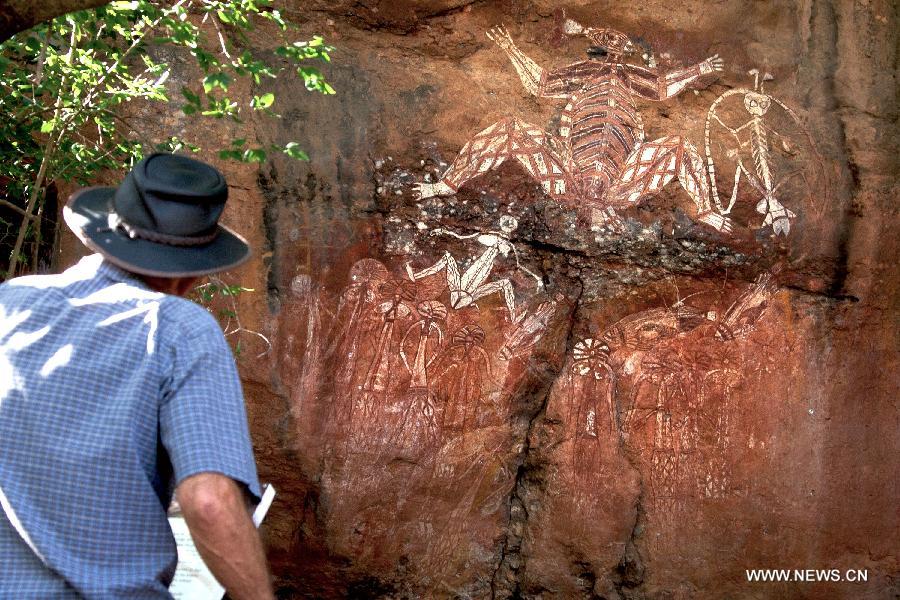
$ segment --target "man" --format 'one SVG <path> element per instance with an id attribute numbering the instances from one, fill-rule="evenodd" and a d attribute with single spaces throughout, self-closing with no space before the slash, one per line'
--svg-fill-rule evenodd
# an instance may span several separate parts
<path id="1" fill-rule="evenodd" d="M 177 552 L 165 512 L 174 492 L 201 555 L 232 598 L 273 598 L 261 542 L 248 514 L 247 501 L 260 497 L 240 385 L 231 352 L 216 321 L 205 309 L 183 298 L 200 276 L 234 267 L 250 257 L 246 241 L 217 223 L 228 195 L 224 177 L 209 165 L 179 155 L 155 154 L 139 162 L 118 188 L 88 188 L 73 195 L 64 211 L 66 222 L 86 246 L 97 252 L 61 274 L 16 278 L 0 287 L 0 598 L 172 598 L 167 589 L 174 572 Z"/>

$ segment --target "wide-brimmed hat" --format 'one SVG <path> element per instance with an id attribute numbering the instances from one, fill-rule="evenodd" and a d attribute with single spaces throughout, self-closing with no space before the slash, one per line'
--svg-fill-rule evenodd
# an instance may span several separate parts
<path id="1" fill-rule="evenodd" d="M 66 223 L 87 247 L 100 253 L 112 263 L 131 272 L 160 277 L 184 277 L 204 275 L 229 269 L 247 260 L 251 253 L 247 243 L 240 235 L 217 223 L 229 194 L 223 174 L 212 166 L 182 155 L 158 153 L 146 157 L 138 162 L 118 187 L 93 187 L 80 190 L 71 196 L 63 212 Z"/>

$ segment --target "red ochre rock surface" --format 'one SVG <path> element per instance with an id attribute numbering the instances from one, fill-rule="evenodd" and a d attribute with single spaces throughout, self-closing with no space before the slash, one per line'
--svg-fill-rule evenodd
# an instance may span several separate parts
<path id="1" fill-rule="evenodd" d="M 252 240 L 255 259 L 224 279 L 257 290 L 238 296 L 242 372 L 260 473 L 280 491 L 262 530 L 280 598 L 820 598 L 887 599 L 900 594 L 898 486 L 897 268 L 897 6 L 887 1 L 625 3 L 623 2 L 283 2 L 285 11 L 338 48 L 324 71 L 338 94 L 320 98 L 285 77 L 273 83 L 280 120 L 261 118 L 181 133 L 198 141 L 235 136 L 266 143 L 298 141 L 312 158 L 307 164 L 275 159 L 259 167 L 222 163 L 233 189 L 225 221 Z M 614 203 L 600 192 L 555 194 L 540 186 L 538 164 L 514 156 L 565 156 L 565 98 L 536 98 L 527 92 L 509 59 L 484 33 L 501 23 L 522 52 L 548 71 L 584 60 L 588 39 L 564 34 L 564 19 L 623 31 L 653 53 L 661 72 L 687 68 L 717 53 L 725 65 L 667 101 L 634 100 L 648 142 L 678 135 L 697 151 L 701 175 L 708 176 L 707 125 L 720 198 L 728 205 L 738 161 L 744 165 L 728 232 L 705 225 L 680 181 L 691 152 L 681 145 L 665 187 L 635 204 L 615 203 L 619 219 L 605 224 L 596 213 Z M 748 582 L 747 569 L 865 569 L 867 582 Z M 477 171 L 488 147 L 495 163 L 448 196 L 417 199 L 416 184 L 437 182 L 461 151 Z M 482 147 L 464 146 L 478 133 L 510 116 L 535 127 L 529 137 L 490 138 Z M 767 194 L 792 213 L 788 235 L 777 235 L 756 206 Z M 146 113 L 149 131 L 185 127 L 179 116 Z M 773 76 L 756 95 L 751 68 Z M 270 40 L 262 29 L 249 43 L 266 54 Z M 755 121 L 749 101 L 769 103 Z M 668 159 L 647 166 L 663 177 Z"/>

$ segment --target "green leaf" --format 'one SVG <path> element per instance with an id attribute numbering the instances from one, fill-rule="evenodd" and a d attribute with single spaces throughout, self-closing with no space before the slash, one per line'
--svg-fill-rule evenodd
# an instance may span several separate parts
<path id="1" fill-rule="evenodd" d="M 236 150 L 220 150 L 218 153 L 219 158 L 223 160 L 230 160 L 241 161 L 243 156 L 241 152 Z"/>
<path id="2" fill-rule="evenodd" d="M 182 94 L 190 103 L 195 105 L 200 106 L 201 101 L 199 96 L 183 85 L 181 89 Z"/>
<path id="3" fill-rule="evenodd" d="M 267 155 L 265 151 L 261 148 L 257 149 L 249 149 L 244 151 L 241 161 L 251 163 L 249 162 L 261 163 L 265 161 Z"/>
<path id="4" fill-rule="evenodd" d="M 295 142 L 290 142 L 283 147 L 278 149 L 291 158 L 299 160 L 308 161 L 310 157 L 301 149 L 299 144 Z"/>
<path id="5" fill-rule="evenodd" d="M 52 119 L 47 121 L 43 121 L 40 128 L 40 133 L 49 133 L 53 131 L 56 126 L 56 119 Z"/>
<path id="6" fill-rule="evenodd" d="M 205 93 L 209 93 L 216 87 L 220 87 L 223 91 L 227 91 L 232 79 L 229 75 L 223 72 L 208 74 L 203 80 L 203 85 Z"/>
<path id="7" fill-rule="evenodd" d="M 272 93 L 267 93 L 260 96 L 254 96 L 251 102 L 251 106 L 256 110 L 266 109 L 272 106 L 275 100 L 275 95 Z"/>

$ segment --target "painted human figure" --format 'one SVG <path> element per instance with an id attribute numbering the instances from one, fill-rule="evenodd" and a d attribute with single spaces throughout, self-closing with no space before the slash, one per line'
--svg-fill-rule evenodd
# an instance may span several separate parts
<path id="1" fill-rule="evenodd" d="M 612 430 L 617 427 L 617 418 L 613 400 L 613 393 L 615 386 L 615 376 L 609 360 L 609 346 L 603 341 L 591 338 L 587 338 L 577 342 L 573 350 L 573 359 L 571 373 L 577 376 L 578 386 L 572 381 L 571 387 L 577 390 L 573 404 L 568 415 L 568 422 L 574 424 L 577 438 L 586 437 L 596 438 L 598 434 L 597 420 L 601 418 L 601 411 L 605 411 L 608 422 L 607 429 Z M 601 409 L 600 404 L 601 398 L 605 398 L 606 406 Z M 598 385 L 603 385 L 604 393 L 600 393 Z"/>
<path id="2" fill-rule="evenodd" d="M 442 430 L 451 429 L 460 429 L 467 432 L 470 423 L 477 420 L 485 378 L 491 375 L 490 359 L 483 347 L 485 336 L 484 330 L 477 325 L 465 325 L 454 332 L 447 347 L 438 360 L 439 367 L 435 379 L 441 396 L 445 404 L 442 421 Z"/>
<path id="3" fill-rule="evenodd" d="M 410 389 L 421 389 L 425 390 L 429 389 L 428 371 L 437 356 L 437 352 L 444 340 L 441 324 L 447 317 L 447 308 L 439 301 L 426 301 L 421 303 L 416 307 L 421 318 L 410 326 L 405 333 L 400 344 L 400 356 L 411 377 L 410 384 Z M 415 352 L 410 362 L 404 347 L 407 340 L 414 334 L 416 339 Z"/>
<path id="4" fill-rule="evenodd" d="M 597 45 L 589 49 L 589 58 L 548 72 L 518 49 L 503 26 L 492 28 L 487 34 L 508 56 L 527 91 L 538 97 L 568 100 L 560 120 L 559 135 L 548 135 L 543 129 L 514 118 L 508 118 L 491 125 L 465 144 L 452 164 L 437 182 L 417 184 L 420 198 L 453 194 L 467 181 L 500 165 L 509 157 L 519 161 L 550 195 L 559 199 L 589 203 L 594 223 L 616 226 L 619 222 L 614 210 L 653 196 L 676 177 L 696 205 L 699 220 L 719 230 L 730 231 L 730 221 L 712 208 L 703 162 L 695 147 L 681 136 L 668 136 L 645 142 L 643 124 L 635 102 L 636 98 L 662 101 L 677 95 L 704 75 L 723 69 L 723 61 L 715 55 L 693 66 L 664 73 L 624 62 L 626 55 L 634 51 L 635 46 L 626 34 L 607 28 L 586 28 L 568 19 L 564 30 L 570 35 L 583 34 Z"/>
<path id="5" fill-rule="evenodd" d="M 505 361 L 509 361 L 518 356 L 525 354 L 540 341 L 549 323 L 556 315 L 559 304 L 564 301 L 564 295 L 557 293 L 552 300 L 543 302 L 533 311 L 518 322 L 507 335 L 504 344 L 500 350 L 500 358 Z"/>
<path id="6" fill-rule="evenodd" d="M 780 138 L 785 151 L 790 149 L 790 143 L 777 132 L 765 123 L 764 117 L 773 104 L 781 107 L 800 128 L 801 119 L 789 107 L 776 98 L 764 92 L 764 82 L 773 79 L 771 74 L 763 72 L 761 81 L 759 69 L 751 69 L 749 74 L 754 76 L 754 91 L 742 88 L 729 90 L 718 97 L 709 110 L 705 130 L 706 150 L 713 200 L 722 213 L 728 214 L 735 201 L 740 177 L 742 173 L 762 197 L 756 205 L 756 210 L 765 216 L 762 227 L 771 226 L 775 235 L 781 234 L 788 235 L 792 218 L 796 217 L 795 213 L 783 206 L 775 195 L 781 183 L 777 183 L 770 148 L 769 137 Z M 723 210 L 718 194 L 715 170 L 710 148 L 710 125 L 712 119 L 733 135 L 735 147 L 728 153 L 735 157 L 737 165 L 734 178 L 734 188 L 728 208 Z M 730 127 L 716 114 L 716 110 L 726 98 L 743 93 L 743 104 L 751 119 L 738 127 Z M 752 171 L 746 167 L 741 155 L 749 147 L 753 165 Z M 741 139 L 746 134 L 748 139 Z"/>
<path id="7" fill-rule="evenodd" d="M 360 346 L 369 330 L 375 326 L 378 290 L 390 277 L 387 268 L 377 260 L 366 258 L 355 262 L 350 271 L 348 285 L 341 295 L 333 319 L 333 324 L 324 357 L 325 363 L 338 365 L 334 373 L 335 382 L 343 389 L 347 388 L 352 380 L 360 357 Z"/>
<path id="8" fill-rule="evenodd" d="M 707 443 L 700 459 L 704 462 L 699 466 L 701 471 L 698 483 L 701 495 L 710 498 L 722 497 L 730 491 L 731 459 L 730 455 L 732 430 L 732 394 L 742 379 L 742 372 L 726 367 L 712 370 L 703 375 L 700 388 L 700 405 L 706 417 L 703 423 L 709 431 L 704 432 Z"/>
<path id="9" fill-rule="evenodd" d="M 407 318 L 412 312 L 408 303 L 414 296 L 415 291 L 408 282 L 391 280 L 381 286 L 382 294 L 391 299 L 379 304 L 376 311 L 383 315 L 383 322 L 377 343 L 375 355 L 369 367 L 363 387 L 365 391 L 383 392 L 387 388 L 387 382 L 390 378 L 390 365 L 391 355 L 388 348 L 393 338 L 396 320 Z"/>
<path id="10" fill-rule="evenodd" d="M 456 259 L 448 252 L 432 266 L 415 272 L 408 262 L 406 266 L 408 276 L 413 281 L 438 273 L 443 270 L 446 274 L 451 307 L 458 310 L 474 304 L 477 300 L 495 293 L 502 293 L 512 322 L 518 322 L 522 315 L 517 314 L 513 287 L 509 279 L 487 282 L 498 254 L 506 257 L 511 251 L 519 268 L 535 278 L 539 287 L 543 284 L 539 277 L 521 265 L 515 248 L 509 240 L 509 236 L 518 226 L 518 221 L 512 216 L 504 215 L 500 220 L 500 231 L 492 231 L 463 235 L 441 228 L 432 231 L 431 235 L 448 235 L 461 240 L 474 239 L 487 248 L 461 275 Z"/>

